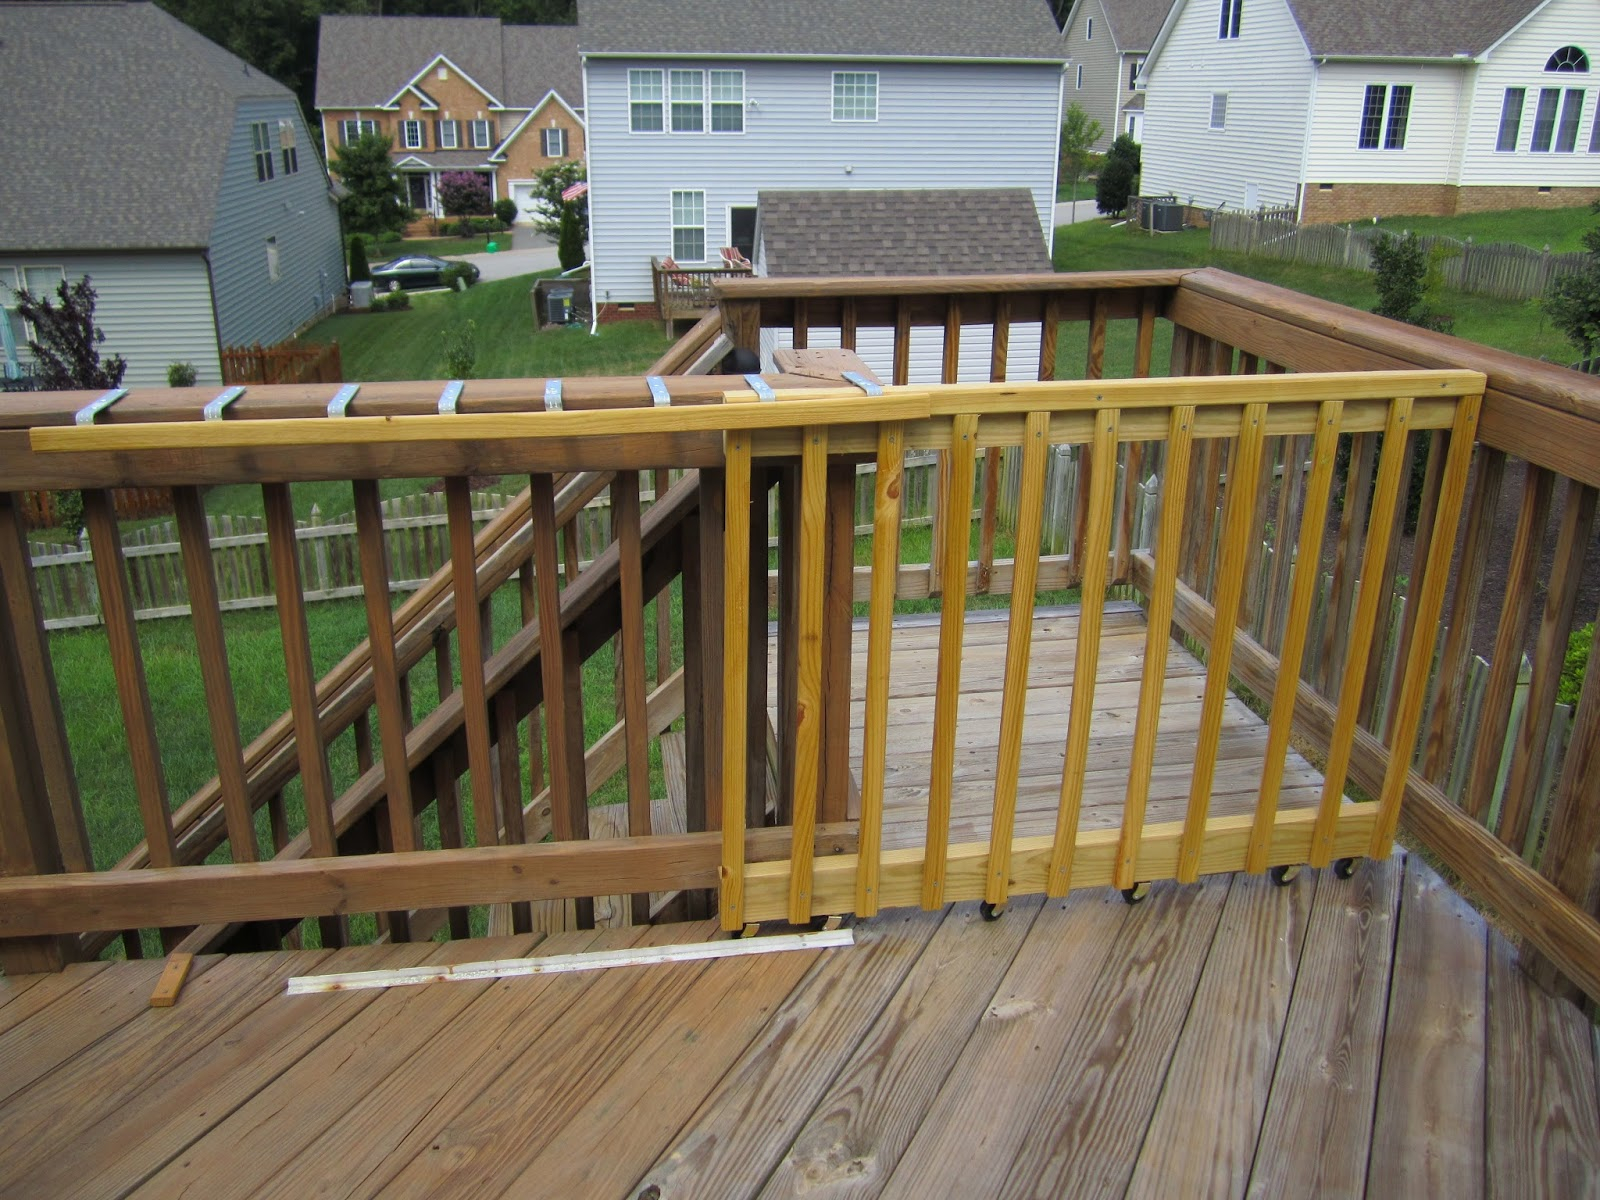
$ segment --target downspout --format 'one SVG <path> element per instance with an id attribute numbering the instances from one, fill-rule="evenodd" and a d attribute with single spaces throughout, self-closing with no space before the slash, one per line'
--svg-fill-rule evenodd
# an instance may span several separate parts
<path id="1" fill-rule="evenodd" d="M 584 152 L 585 174 L 590 183 L 589 208 L 589 229 L 587 263 L 590 267 L 591 317 L 590 336 L 598 336 L 598 316 L 601 292 L 598 286 L 597 272 L 595 268 L 595 212 L 592 200 L 592 182 L 590 159 L 592 144 L 588 121 L 592 113 L 588 85 L 587 56 L 582 58 Z"/>
<path id="2" fill-rule="evenodd" d="M 1315 109 L 1320 65 L 1325 65 L 1326 59 L 1321 60 L 1311 59 L 1312 71 L 1310 91 L 1306 111 L 1306 123 L 1302 133 L 1302 155 L 1297 192 L 1297 223 L 1303 222 L 1306 194 L 1309 183 L 1309 159 L 1312 131 L 1315 127 Z"/>
<path id="3" fill-rule="evenodd" d="M 1064 103 L 1067 64 L 1063 63 L 1058 79 L 1058 96 L 1056 110 L 1054 146 L 1052 156 L 1053 160 L 1052 181 L 1049 197 L 1050 212 L 1048 248 L 1053 262 L 1056 239 L 1055 207 L 1059 193 L 1060 156 L 1060 135 L 1062 115 Z M 1075 222 L 1075 206 L 1070 218 Z"/>

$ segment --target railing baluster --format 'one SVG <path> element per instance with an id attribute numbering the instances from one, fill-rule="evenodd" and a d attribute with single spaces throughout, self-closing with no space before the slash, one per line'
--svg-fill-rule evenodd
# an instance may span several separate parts
<path id="1" fill-rule="evenodd" d="M 903 296 L 897 299 L 893 349 L 892 383 L 898 387 L 908 384 L 909 372 L 911 331 L 909 302 Z"/>
<path id="2" fill-rule="evenodd" d="M 1147 289 L 1141 292 L 1139 315 L 1136 329 L 1133 374 L 1137 378 L 1146 378 L 1151 375 L 1155 326 L 1159 310 L 1160 300 L 1157 292 Z"/>
<path id="3" fill-rule="evenodd" d="M 950 815 L 963 642 L 969 526 L 964 522 L 950 521 L 945 528 L 943 539 L 934 544 L 949 582 L 942 598 L 929 799 L 920 903 L 925 910 L 943 906 L 950 830 Z M 970 513 L 972 499 L 978 423 L 976 414 L 959 414 L 952 419 L 950 461 L 945 506 L 950 513 Z"/>
<path id="4" fill-rule="evenodd" d="M 448 849 L 461 849 L 466 842 L 453 752 L 447 745 L 431 757 L 431 779 L 441 847 Z M 455 690 L 455 685 L 448 629 L 440 629 L 434 634 L 432 642 L 437 696 L 441 702 Z M 469 910 L 458 905 L 449 910 L 448 918 L 452 939 L 464 939 L 471 936 Z"/>
<path id="5" fill-rule="evenodd" d="M 1337 540 L 1333 573 L 1322 630 L 1317 680 L 1320 688 L 1331 700 L 1342 702 L 1345 697 L 1330 690 L 1336 679 L 1335 671 L 1346 660 L 1351 614 L 1367 525 L 1376 447 L 1376 434 L 1364 433 L 1352 437 L 1349 464 L 1345 482 L 1343 507 Z"/>
<path id="6" fill-rule="evenodd" d="M 508 845 L 523 845 L 526 841 L 523 812 L 516 694 L 514 688 L 505 688 L 494 699 L 495 743 L 499 812 L 504 832 L 502 843 Z M 532 903 L 523 901 L 494 909 L 491 913 L 504 913 L 509 908 L 510 928 L 513 933 L 527 933 L 532 931 Z"/>
<path id="7" fill-rule="evenodd" d="M 527 744 L 529 763 L 529 786 L 531 795 L 538 795 L 545 787 L 543 739 L 541 729 L 541 705 L 536 703 L 530 709 L 527 719 Z M 519 614 L 524 629 L 538 618 L 532 552 L 523 560 L 518 569 Z"/>
<path id="8" fill-rule="evenodd" d="M 777 824 L 790 826 L 794 809 L 795 735 L 799 719 L 797 691 L 800 516 L 800 476 L 798 467 L 786 466 L 778 469 L 778 615 L 777 661 L 778 801 Z"/>
<path id="9" fill-rule="evenodd" d="M 1360 715 L 1364 680 L 1370 666 L 1383 600 L 1378 581 L 1394 525 L 1394 510 L 1399 503 L 1412 401 L 1401 397 L 1390 404 L 1370 512 L 1370 523 L 1360 572 L 1365 582 L 1346 633 L 1340 639 L 1343 657 L 1335 722 L 1328 744 L 1324 780 L 1308 861 L 1313 867 L 1325 867 L 1332 858 L 1332 840 L 1337 829 L 1352 746 Z M 1353 561 L 1348 564 L 1353 575 L 1357 567 Z"/>
<path id="10" fill-rule="evenodd" d="M 798 726 L 796 730 L 796 772 L 788 911 L 790 923 L 803 924 L 812 918 L 814 841 L 821 783 L 824 719 L 823 710 L 823 636 L 826 560 L 828 428 L 810 426 L 802 431 L 797 681 L 798 685 Z"/>
<path id="11" fill-rule="evenodd" d="M 672 634 L 671 589 L 669 584 L 655 598 L 656 634 L 656 662 L 654 682 L 658 685 L 665 681 L 672 673 Z M 658 468 L 653 474 L 652 484 L 654 495 L 653 504 L 660 501 L 668 487 L 668 470 Z"/>
<path id="12" fill-rule="evenodd" d="M 1109 303 L 1109 295 L 1105 289 L 1095 291 L 1093 299 L 1089 326 L 1084 379 L 1094 380 L 1103 379 Z"/>
<path id="13" fill-rule="evenodd" d="M 1428 453 L 1428 437 L 1424 432 L 1408 437 L 1404 462 L 1401 468 L 1400 501 L 1393 511 L 1387 549 L 1377 583 L 1380 606 L 1372 652 L 1374 661 L 1364 676 L 1358 718 L 1360 727 L 1376 731 L 1377 706 L 1380 692 L 1397 688 L 1396 680 L 1384 676 L 1385 665 L 1405 659 L 1406 632 L 1403 616 L 1387 655 L 1385 651 L 1386 635 L 1396 623 L 1394 607 L 1401 549 L 1416 455 Z M 1427 459 L 1418 515 L 1416 544 L 1426 544 L 1431 531 L 1432 508 L 1436 508 L 1445 447 L 1441 441 Z M 1412 597 L 1419 595 L 1423 582 L 1418 571 L 1412 571 L 1407 590 Z M 1392 703 L 1386 715 L 1392 723 L 1393 709 Z M 1369 575 L 1364 573 L 1362 587 L 1366 588 Z"/>
<path id="14" fill-rule="evenodd" d="M 1555 473 L 1530 462 L 1526 467 L 1523 494 L 1505 586 L 1505 595 L 1478 722 L 1480 734 L 1476 741 L 1463 796 L 1463 808 L 1481 823 L 1487 820 L 1494 795 L 1504 748 L 1503 732 L 1509 731 L 1509 719 L 1521 661 L 1524 636 L 1529 618 L 1554 485 Z"/>
<path id="15" fill-rule="evenodd" d="M 1039 367 L 1038 378 L 1042 381 L 1054 380 L 1056 376 L 1058 339 L 1060 318 L 1060 309 L 1058 296 L 1053 293 L 1043 300 L 1040 342 Z"/>
<path id="16" fill-rule="evenodd" d="M 611 493 L 619 562 L 621 697 L 627 755 L 628 835 L 648 836 L 653 832 L 649 783 L 649 739 L 647 727 L 644 628 L 645 621 L 640 532 L 640 484 L 637 472 L 618 472 Z M 649 892 L 633 893 L 631 904 L 634 925 L 649 924 Z"/>
<path id="17" fill-rule="evenodd" d="M 980 523 L 977 592 L 986 595 L 991 592 L 995 551 L 999 499 L 998 488 L 1002 454 L 1000 447 L 990 447 L 985 450 L 983 472 L 984 487 Z M 1009 296 L 999 295 L 995 300 L 990 369 L 990 382 L 1002 382 L 1006 380 L 1011 308 Z"/>
<path id="18" fill-rule="evenodd" d="M 856 914 L 869 918 L 879 910 L 883 804 L 895 587 L 898 569 L 902 489 L 904 481 L 903 424 L 886 423 L 879 427 L 874 517 L 873 552 L 866 673 L 866 695 L 863 718 L 862 791 L 859 830 Z"/>
<path id="19" fill-rule="evenodd" d="M 721 734 L 722 765 L 720 810 L 722 838 L 720 912 L 722 928 L 731 932 L 743 926 L 745 858 L 747 739 L 765 733 L 748 729 L 748 626 L 754 617 L 749 608 L 750 578 L 751 438 L 747 430 L 731 430 L 724 435 L 724 566 L 722 583 L 723 651 L 722 659 L 724 716 Z M 798 846 L 799 827 L 795 831 Z"/>
<path id="20" fill-rule="evenodd" d="M 262 491 L 298 763 L 303 791 L 307 828 L 313 857 L 337 857 L 338 849 L 332 810 L 332 783 L 318 711 L 315 676 L 312 665 L 293 509 L 288 484 L 263 484 Z M 349 939 L 344 915 L 318 917 L 324 947 L 342 946 Z"/>
<path id="21" fill-rule="evenodd" d="M 1317 586 L 1321 573 L 1321 552 L 1344 406 L 1343 401 L 1324 401 L 1319 407 L 1316 431 L 1312 446 L 1312 468 L 1300 514 L 1296 552 L 1290 553 L 1287 526 L 1279 528 L 1277 554 L 1284 564 L 1293 564 L 1293 582 L 1287 598 L 1287 611 L 1271 705 L 1267 741 L 1249 845 L 1246 854 L 1246 870 L 1256 874 L 1267 868 L 1303 661 Z M 1292 450 L 1294 474 L 1299 476 L 1300 449 Z"/>
<path id="22" fill-rule="evenodd" d="M 827 563 L 823 634 L 822 770 L 818 812 L 820 821 L 836 823 L 848 819 L 848 803 L 852 780 L 850 769 L 851 662 L 854 573 L 854 514 L 855 470 L 852 464 L 829 464 L 827 475 Z"/>
<path id="23" fill-rule="evenodd" d="M 747 589 L 750 618 L 747 624 L 747 694 L 746 815 L 749 828 L 766 825 L 767 780 L 769 771 L 768 736 L 771 727 L 767 704 L 770 664 L 767 614 L 769 610 L 769 545 L 771 487 L 776 471 L 752 464 L 751 481 L 752 510 L 747 537 L 748 576 Z"/>
<path id="24" fill-rule="evenodd" d="M 793 301 L 792 334 L 792 347 L 797 350 L 809 348 L 809 309 L 808 302 L 803 298 L 798 298 Z"/>
<path id="25" fill-rule="evenodd" d="M 487 846 L 500 844 L 499 823 L 493 786 L 491 740 L 484 671 L 485 641 L 478 593 L 469 483 L 465 477 L 453 476 L 446 479 L 445 488 L 456 615 L 463 718 L 471 782 L 476 845 Z"/>
<path id="26" fill-rule="evenodd" d="M 1229 678 L 1234 638 L 1237 627 L 1250 540 L 1254 533 L 1255 490 L 1258 486 L 1267 413 L 1265 403 L 1244 405 L 1238 439 L 1229 464 L 1223 539 L 1218 570 L 1213 627 L 1190 792 L 1179 851 L 1177 879 L 1188 884 L 1198 878 L 1225 702 L 1229 695 Z"/>
<path id="27" fill-rule="evenodd" d="M 1515 742 L 1498 825 L 1498 835 L 1516 852 L 1528 856 L 1527 838 L 1530 819 L 1533 815 L 1578 593 L 1594 522 L 1596 490 L 1570 480 L 1535 647 L 1530 685 Z"/>
<path id="28" fill-rule="evenodd" d="M 1002 708 L 992 809 L 989 870 L 985 885 L 985 900 L 995 908 L 1005 905 L 1007 898 L 1032 639 L 1035 598 L 1040 549 L 1046 452 L 1051 414 L 1038 412 L 1026 415 L 1023 436 L 1021 478 L 1008 635 L 1002 690 Z"/>
<path id="29" fill-rule="evenodd" d="M 1405 659 L 1405 680 L 1396 709 L 1391 745 L 1399 747 L 1413 747 L 1421 716 L 1447 580 L 1449 559 L 1453 553 L 1460 509 L 1464 499 L 1482 395 L 1464 395 L 1458 400 L 1440 495 L 1439 511 L 1451 519 L 1437 522 L 1427 551 L 1423 588 L 1418 600 L 1417 634 Z M 1380 796 L 1379 814 L 1372 833 L 1370 857 L 1383 858 L 1390 854 L 1410 767 L 1410 753 L 1390 753 Z"/>
<path id="30" fill-rule="evenodd" d="M 857 313 L 855 299 L 846 296 L 840 300 L 841 309 L 840 344 L 842 349 L 854 351 L 857 347 Z"/>

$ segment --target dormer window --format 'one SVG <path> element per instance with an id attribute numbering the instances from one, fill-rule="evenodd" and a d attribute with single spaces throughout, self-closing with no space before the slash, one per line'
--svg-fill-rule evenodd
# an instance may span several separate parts
<path id="1" fill-rule="evenodd" d="M 1219 40 L 1234 40 L 1239 38 L 1241 20 L 1242 0 L 1221 0 L 1219 28 Z"/>

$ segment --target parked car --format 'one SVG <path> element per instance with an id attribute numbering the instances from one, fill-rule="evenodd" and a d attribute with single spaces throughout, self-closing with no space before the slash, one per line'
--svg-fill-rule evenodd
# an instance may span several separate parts
<path id="1" fill-rule="evenodd" d="M 390 292 L 398 288 L 441 287 L 443 271 L 452 266 L 459 265 L 468 271 L 473 282 L 479 278 L 479 269 L 473 264 L 462 262 L 458 263 L 432 256 L 419 254 L 400 257 L 370 268 L 375 292 Z"/>

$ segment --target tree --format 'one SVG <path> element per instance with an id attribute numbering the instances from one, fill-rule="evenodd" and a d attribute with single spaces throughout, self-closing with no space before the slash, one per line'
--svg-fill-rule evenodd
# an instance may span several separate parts
<path id="1" fill-rule="evenodd" d="M 1414 234 L 1408 231 L 1399 238 L 1383 232 L 1372 245 L 1371 254 L 1379 302 L 1373 311 L 1378 314 L 1421 327 L 1447 332 L 1453 327 L 1453 318 L 1439 311 L 1428 302 L 1442 284 L 1442 272 L 1437 251 L 1431 254 Z"/>
<path id="2" fill-rule="evenodd" d="M 487 178 L 480 173 L 468 171 L 442 173 L 439 178 L 438 193 L 441 205 L 446 215 L 455 217 L 487 214 L 491 211 L 490 192 Z"/>
<path id="3" fill-rule="evenodd" d="M 1136 187 L 1141 164 L 1140 145 L 1129 134 L 1122 134 L 1114 139 L 1098 178 L 1096 188 L 1097 211 L 1106 214 L 1115 214 L 1124 211 Z"/>
<path id="4" fill-rule="evenodd" d="M 349 283 L 371 282 L 371 273 L 364 239 L 358 234 L 351 239 L 349 250 Z"/>
<path id="5" fill-rule="evenodd" d="M 567 271 L 582 265 L 585 259 L 584 244 L 580 230 L 575 204 L 570 202 L 563 206 L 560 223 L 557 249 L 559 262 L 562 270 Z"/>
<path id="6" fill-rule="evenodd" d="M 509 229 L 514 223 L 518 214 L 518 209 L 515 201 L 509 198 L 502 198 L 495 201 L 493 207 L 494 214 L 499 223 Z"/>
<path id="7" fill-rule="evenodd" d="M 535 174 L 536 188 L 534 194 L 534 223 L 539 232 L 555 237 L 559 236 L 563 210 L 569 203 L 575 211 L 582 241 L 587 242 L 589 233 L 588 196 L 584 195 L 570 202 L 561 200 L 562 192 L 573 185 L 586 180 L 586 171 L 583 163 L 575 161 L 563 161 Z"/>
<path id="8" fill-rule="evenodd" d="M 110 389 L 120 386 L 128 363 L 118 354 L 102 361 L 97 347 L 105 341 L 105 334 L 93 323 L 97 294 L 87 276 L 72 284 L 63 280 L 57 291 L 58 304 L 24 289 L 17 291 L 17 312 L 31 327 L 36 335 L 27 342 L 37 364 L 39 376 L 47 390 L 90 389 Z"/>
<path id="9" fill-rule="evenodd" d="M 1101 124 L 1093 118 L 1077 103 L 1073 102 L 1068 109 L 1060 129 L 1059 164 L 1061 179 L 1070 185 L 1074 219 L 1078 185 L 1093 158 L 1092 147 L 1104 133 Z"/>
<path id="10" fill-rule="evenodd" d="M 1600 225 L 1582 235 L 1587 258 L 1577 271 L 1562 274 L 1556 278 L 1542 304 L 1551 321 L 1575 347 L 1583 358 L 1590 358 L 1600 346 Z M 1600 213 L 1600 201 L 1593 206 L 1595 213 Z"/>
<path id="11" fill-rule="evenodd" d="M 353 140 L 336 148 L 332 168 L 347 192 L 339 201 L 341 217 L 347 230 L 352 232 L 378 234 L 402 229 L 410 218 L 402 183 L 389 157 L 390 140 L 380 132 L 362 134 Z"/>

